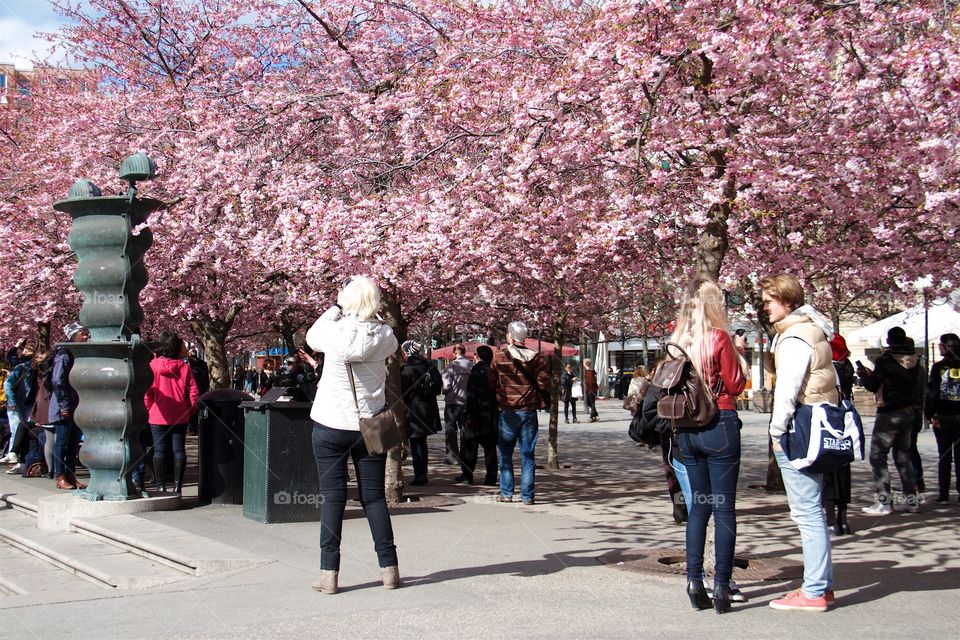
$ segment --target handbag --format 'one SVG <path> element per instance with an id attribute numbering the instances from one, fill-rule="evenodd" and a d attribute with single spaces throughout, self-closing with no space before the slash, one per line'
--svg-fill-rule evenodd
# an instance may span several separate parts
<path id="1" fill-rule="evenodd" d="M 354 379 L 352 364 L 346 361 L 345 365 L 347 369 L 354 401 L 358 411 L 359 425 L 361 434 L 368 453 L 372 455 L 379 455 L 387 452 L 402 443 L 403 439 L 402 434 L 397 424 L 393 412 L 385 406 L 373 416 L 369 418 L 359 417 L 359 408 Z"/>
<path id="2" fill-rule="evenodd" d="M 683 356 L 679 358 L 668 358 L 659 365 L 651 380 L 651 384 L 659 387 L 662 391 L 657 406 L 658 416 L 670 422 L 672 428 L 705 429 L 712 424 L 717 414 L 716 394 L 699 375 L 688 354 L 677 343 L 669 342 L 665 345 L 668 354 L 670 347 L 675 347 Z M 718 386 L 723 382 L 718 379 Z"/>
<path id="3" fill-rule="evenodd" d="M 842 400 L 839 406 L 825 403 L 799 405 L 794 413 L 792 424 L 780 438 L 780 444 L 790 463 L 796 469 L 813 473 L 828 473 L 854 461 L 864 459 L 864 438 L 861 418 L 849 400 Z"/>

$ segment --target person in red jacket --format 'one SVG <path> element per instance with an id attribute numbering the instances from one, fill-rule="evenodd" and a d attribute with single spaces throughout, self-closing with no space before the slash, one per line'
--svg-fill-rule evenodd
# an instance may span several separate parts
<path id="1" fill-rule="evenodd" d="M 154 445 L 153 457 L 155 480 L 158 491 L 166 492 L 165 471 L 168 452 L 172 452 L 174 476 L 173 491 L 181 493 L 186 461 L 185 441 L 187 426 L 191 416 L 195 411 L 200 392 L 189 365 L 185 359 L 186 353 L 182 340 L 173 332 L 162 332 L 156 352 L 156 357 L 151 362 L 154 379 L 144 398 Z"/>
<path id="2" fill-rule="evenodd" d="M 730 337 L 723 292 L 715 282 L 697 277 L 688 288 L 670 342 L 677 344 L 687 353 L 696 372 L 716 396 L 717 414 L 712 423 L 703 429 L 679 428 L 676 439 L 681 460 L 687 471 L 692 495 L 686 530 L 687 592 L 694 609 L 711 608 L 711 601 L 703 582 L 703 563 L 708 520 L 713 516 L 715 532 L 715 564 L 713 602 L 716 612 L 723 613 L 730 609 L 731 595 L 730 582 L 732 575 L 736 534 L 735 504 L 741 454 L 740 435 L 741 424 L 736 411 L 736 399 L 745 387 L 745 360 Z M 675 348 L 667 347 L 667 358 L 680 356 Z"/>

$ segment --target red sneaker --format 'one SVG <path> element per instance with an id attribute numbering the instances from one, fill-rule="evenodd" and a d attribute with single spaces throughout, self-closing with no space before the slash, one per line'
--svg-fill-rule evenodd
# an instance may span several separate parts
<path id="1" fill-rule="evenodd" d="M 825 592 L 824 597 L 826 600 L 829 607 L 833 607 L 835 604 L 835 597 L 834 592 L 831 588 Z"/>
<path id="2" fill-rule="evenodd" d="M 816 598 L 809 598 L 803 593 L 801 588 L 787 594 L 779 599 L 774 600 L 769 603 L 769 607 L 779 610 L 791 610 L 815 612 L 826 612 L 830 605 L 826 595 Z"/>

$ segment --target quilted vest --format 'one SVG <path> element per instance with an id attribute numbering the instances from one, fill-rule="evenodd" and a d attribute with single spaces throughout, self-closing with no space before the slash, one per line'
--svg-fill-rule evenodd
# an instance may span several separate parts
<path id="1" fill-rule="evenodd" d="M 835 405 L 839 404 L 838 384 L 835 370 L 832 363 L 832 349 L 823 332 L 806 316 L 789 316 L 774 325 L 779 335 L 775 352 L 775 366 L 779 371 L 781 363 L 779 347 L 786 338 L 799 338 L 813 349 L 811 363 L 797 397 L 797 402 L 801 404 L 809 404 L 825 402 Z"/>

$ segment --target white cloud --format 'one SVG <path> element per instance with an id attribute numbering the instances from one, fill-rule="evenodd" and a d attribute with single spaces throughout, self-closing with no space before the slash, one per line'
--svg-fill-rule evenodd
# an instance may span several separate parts
<path id="1" fill-rule="evenodd" d="M 37 37 L 38 32 L 52 33 L 57 31 L 62 24 L 54 21 L 35 23 L 31 23 L 17 16 L 8 16 L 0 18 L 0 62 L 14 63 L 18 68 L 31 69 L 34 61 L 48 59 L 51 55 L 51 43 Z"/>

